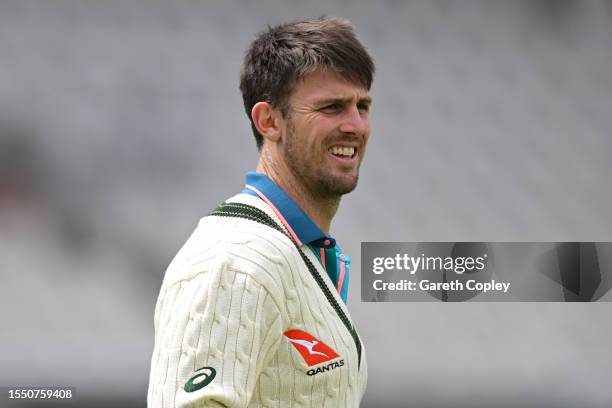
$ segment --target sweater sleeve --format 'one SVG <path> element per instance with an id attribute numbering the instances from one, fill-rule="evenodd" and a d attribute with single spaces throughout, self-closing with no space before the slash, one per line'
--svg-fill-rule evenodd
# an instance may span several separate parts
<path id="1" fill-rule="evenodd" d="M 152 359 L 147 400 L 149 407 L 246 407 L 252 397 L 258 377 L 282 338 L 282 323 L 279 308 L 268 291 L 249 274 L 230 268 L 227 261 L 214 262 L 207 271 L 195 274 L 189 279 L 181 280 L 162 290 L 157 303 L 155 317 L 155 345 Z"/>

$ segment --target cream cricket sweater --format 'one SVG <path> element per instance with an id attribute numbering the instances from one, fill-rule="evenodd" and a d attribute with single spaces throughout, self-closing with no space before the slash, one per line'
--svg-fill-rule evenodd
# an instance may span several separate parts
<path id="1" fill-rule="evenodd" d="M 167 269 L 155 310 L 155 345 L 152 358 L 147 401 L 150 407 L 358 407 L 365 391 L 367 379 L 366 356 L 362 346 L 360 365 L 355 341 L 311 274 L 290 239 L 272 228 L 246 219 L 209 216 L 203 219 Z M 340 307 L 348 317 L 348 312 L 327 274 L 308 246 L 304 245 L 301 249 L 316 267 Z M 257 207 L 282 225 L 271 209 L 259 198 L 246 194 L 239 194 L 229 200 Z M 308 341 L 298 340 L 291 330 L 305 332 L 311 336 Z M 307 358 L 327 360 L 319 364 L 307 365 Z"/>

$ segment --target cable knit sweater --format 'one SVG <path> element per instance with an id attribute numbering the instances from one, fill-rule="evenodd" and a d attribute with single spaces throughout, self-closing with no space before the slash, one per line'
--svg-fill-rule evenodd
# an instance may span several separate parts
<path id="1" fill-rule="evenodd" d="M 167 269 L 155 310 L 155 345 L 152 357 L 147 403 L 151 407 L 357 407 L 365 391 L 367 376 L 366 356 L 362 346 L 360 363 L 355 341 L 313 277 L 290 239 L 272 228 L 246 219 L 209 216 L 203 219 Z M 315 266 L 345 314 L 349 314 L 325 271 L 307 245 L 300 247 Z M 227 201 L 246 204 L 259 208 L 281 225 L 273 211 L 261 199 L 245 194 L 240 194 Z"/>

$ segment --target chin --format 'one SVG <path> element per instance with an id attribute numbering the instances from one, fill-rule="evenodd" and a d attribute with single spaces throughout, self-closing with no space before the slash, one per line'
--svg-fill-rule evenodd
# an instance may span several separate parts
<path id="1" fill-rule="evenodd" d="M 333 196 L 337 196 L 347 194 L 351 192 L 356 188 L 358 181 L 358 175 L 350 178 L 327 178 L 321 181 L 319 185 L 321 191 L 326 195 Z"/>

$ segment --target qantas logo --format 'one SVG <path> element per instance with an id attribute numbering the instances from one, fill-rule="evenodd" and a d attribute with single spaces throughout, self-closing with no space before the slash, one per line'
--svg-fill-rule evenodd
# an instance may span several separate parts
<path id="1" fill-rule="evenodd" d="M 284 333 L 284 334 L 294 347 L 300 354 L 308 366 L 309 367 L 329 361 L 340 357 L 336 352 L 324 343 L 308 333 L 301 330 L 290 330 Z"/>
<path id="2" fill-rule="evenodd" d="M 298 340 L 290 338 L 287 339 L 294 344 L 298 344 L 303 346 L 307 348 L 309 355 L 320 355 L 328 358 L 330 357 L 326 354 L 320 352 L 314 351 L 313 350 L 314 346 L 319 345 L 319 341 L 315 341 L 311 342 L 304 340 Z"/>

